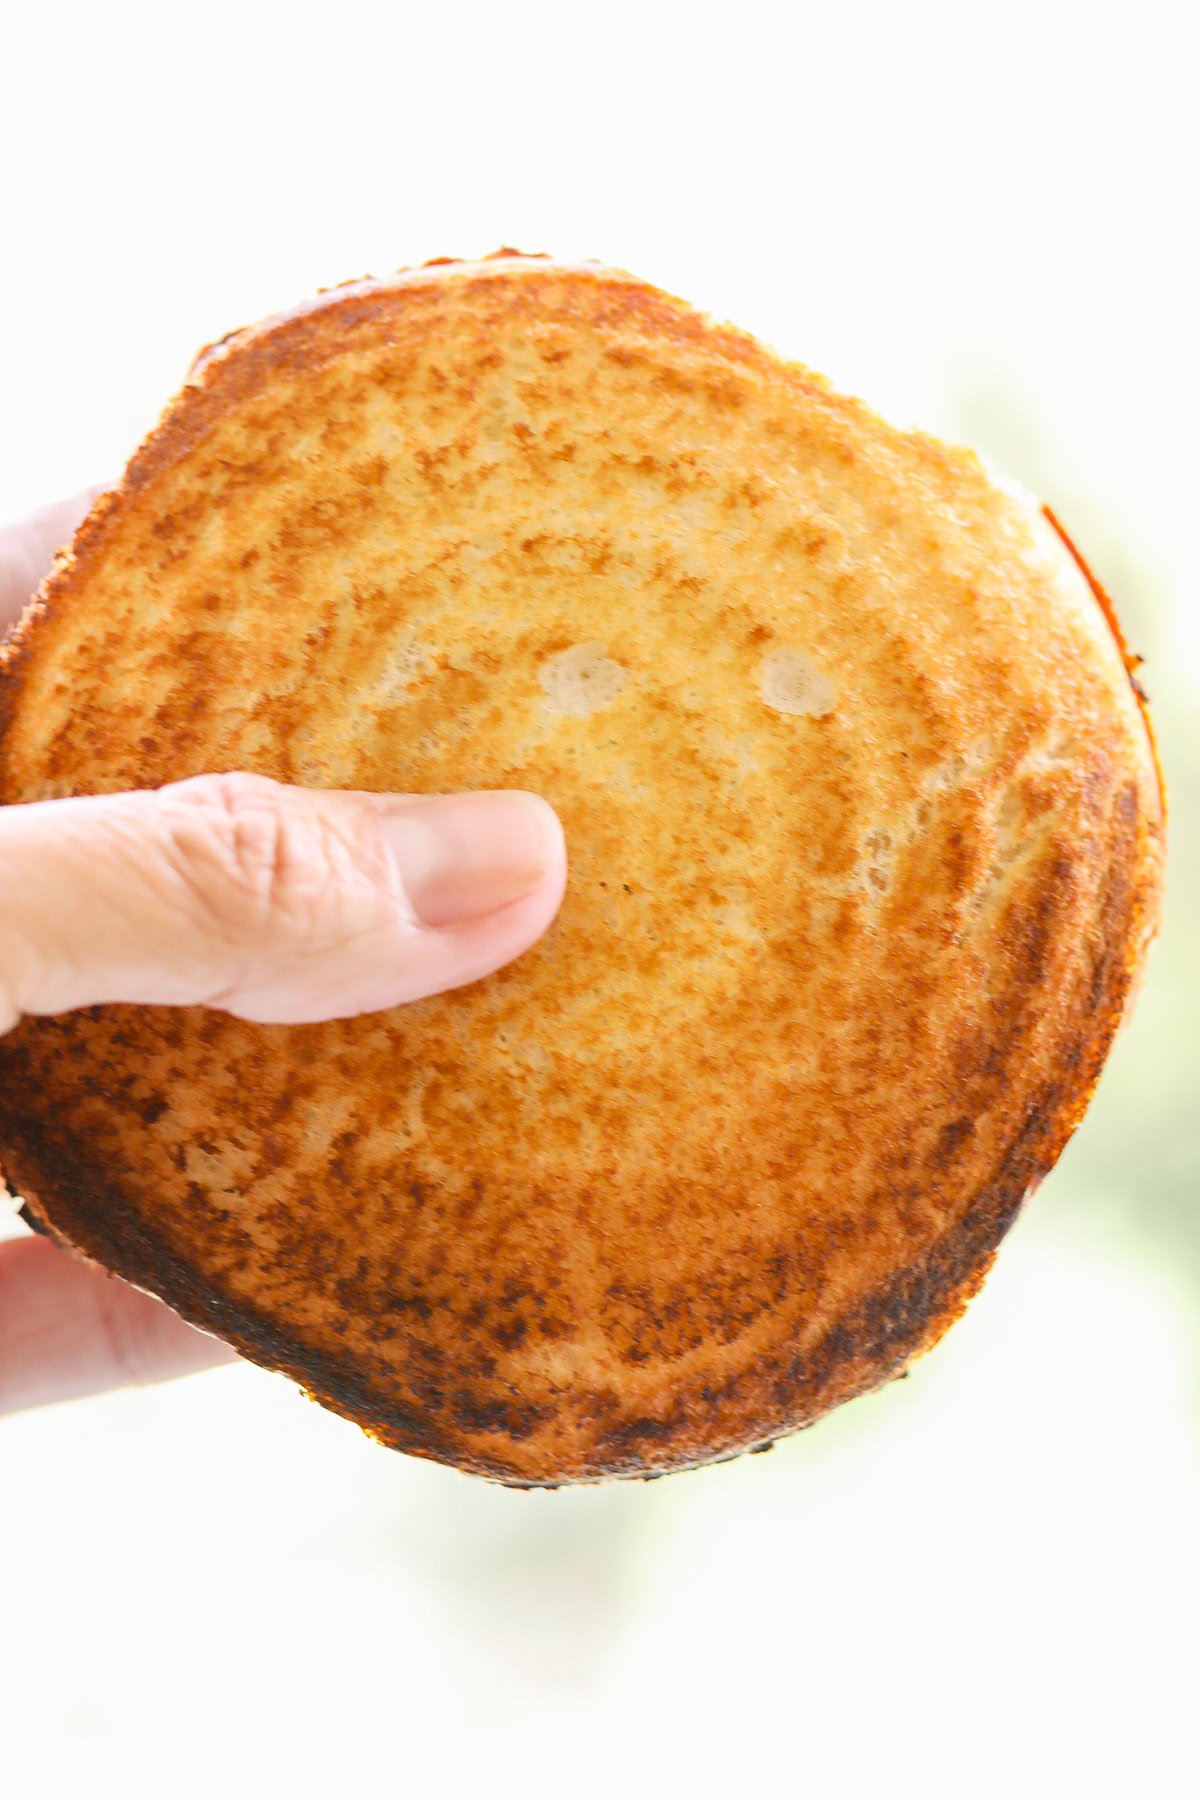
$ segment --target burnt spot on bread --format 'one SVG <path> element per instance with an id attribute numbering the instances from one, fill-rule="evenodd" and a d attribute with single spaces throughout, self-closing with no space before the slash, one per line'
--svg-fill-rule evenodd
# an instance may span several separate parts
<path id="1" fill-rule="evenodd" d="M 518 1444 L 530 1438 L 554 1416 L 554 1407 L 525 1405 L 499 1399 L 483 1400 L 467 1389 L 454 1395 L 452 1414 L 457 1427 L 471 1436 L 478 1434 L 502 1436 Z"/>

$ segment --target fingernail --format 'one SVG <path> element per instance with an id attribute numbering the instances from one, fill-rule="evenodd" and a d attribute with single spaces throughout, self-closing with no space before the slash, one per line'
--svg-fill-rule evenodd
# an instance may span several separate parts
<path id="1" fill-rule="evenodd" d="M 533 891 L 563 853 L 561 829 L 553 809 L 538 796 L 520 791 L 495 791 L 436 797 L 404 805 L 382 816 L 381 827 L 409 902 L 421 924 L 437 928 L 483 917 Z"/>

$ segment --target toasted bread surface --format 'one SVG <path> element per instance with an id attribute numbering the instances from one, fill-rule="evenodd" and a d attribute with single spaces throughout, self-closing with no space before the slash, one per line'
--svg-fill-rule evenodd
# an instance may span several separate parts
<path id="1" fill-rule="evenodd" d="M 489 981 L 391 1013 L 317 1026 L 265 1028 L 206 1011 L 112 1007 L 23 1023 L 0 1044 L 0 1163 L 51 1230 L 400 1448 L 510 1482 L 546 1484 L 685 1467 L 760 1445 L 899 1372 L 955 1319 L 984 1276 L 1000 1238 L 1081 1117 L 1158 917 L 1163 805 L 1152 746 L 1121 646 L 1069 548 L 1036 508 L 991 483 L 972 454 L 891 428 L 802 368 L 618 270 L 505 256 L 350 285 L 209 350 L 115 490 L 100 500 L 0 658 L 0 801 L 119 790 L 235 767 L 306 785 L 423 792 L 528 786 L 554 803 L 565 825 L 572 875 L 561 917 L 537 948 Z"/>

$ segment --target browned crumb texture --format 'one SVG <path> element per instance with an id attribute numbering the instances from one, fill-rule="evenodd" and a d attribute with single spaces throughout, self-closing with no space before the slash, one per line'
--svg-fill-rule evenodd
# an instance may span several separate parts
<path id="1" fill-rule="evenodd" d="M 0 800 L 108 791 L 237 766 L 301 784 L 421 791 L 528 785 L 559 808 L 573 857 L 569 897 L 544 943 L 493 980 L 399 1012 L 302 1029 L 257 1027 L 204 1011 L 110 1008 L 24 1024 L 0 1044 L 0 1152 L 6 1172 L 57 1233 L 400 1448 L 518 1484 L 651 1474 L 755 1447 L 894 1375 L 941 1334 L 977 1287 L 1006 1228 L 1081 1116 L 1156 923 L 1163 810 L 1152 750 L 1118 642 L 1074 560 L 1037 510 L 989 483 L 972 455 L 893 430 L 804 370 L 617 270 L 507 256 L 348 286 L 212 349 L 51 577 L 0 673 Z"/>

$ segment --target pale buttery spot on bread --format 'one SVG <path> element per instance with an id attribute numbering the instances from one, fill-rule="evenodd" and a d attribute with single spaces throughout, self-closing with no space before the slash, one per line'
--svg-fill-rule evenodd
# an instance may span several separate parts
<path id="1" fill-rule="evenodd" d="M 784 715 L 821 717 L 833 711 L 837 701 L 837 691 L 833 682 L 803 650 L 781 646 L 770 651 L 763 659 L 758 672 L 759 693 L 767 706 Z"/>
<path id="2" fill-rule="evenodd" d="M 628 670 L 604 653 L 604 645 L 592 643 L 574 646 L 553 655 L 540 665 L 538 675 L 549 711 L 584 719 L 610 704 L 622 690 L 628 678 Z"/>

